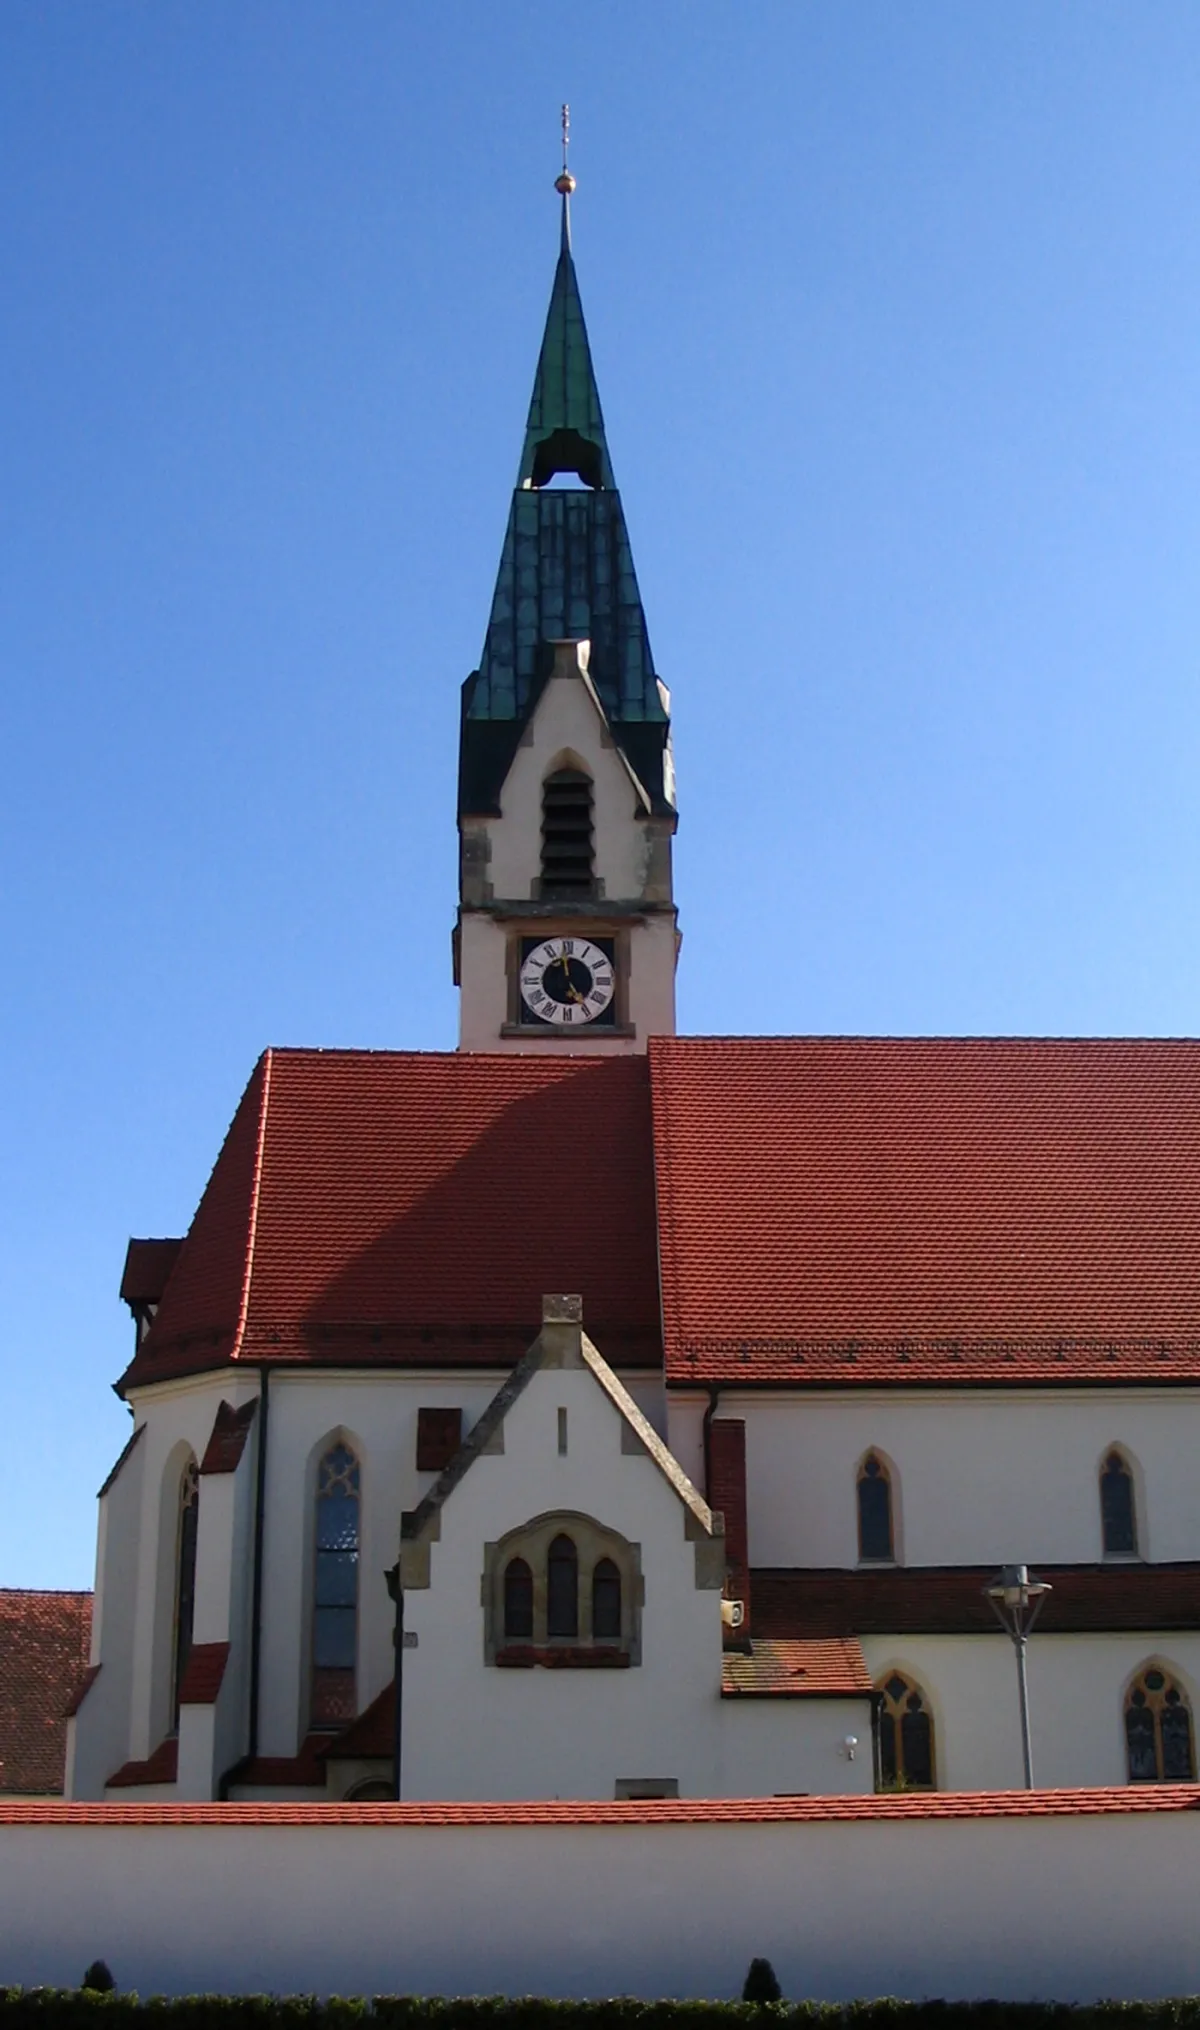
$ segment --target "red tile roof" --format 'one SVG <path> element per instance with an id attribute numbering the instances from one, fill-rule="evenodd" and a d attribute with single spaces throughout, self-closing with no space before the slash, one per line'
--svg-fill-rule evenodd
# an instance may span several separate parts
<path id="1" fill-rule="evenodd" d="M 225 1400 L 221 1400 L 199 1469 L 200 1475 L 220 1475 L 233 1473 L 240 1462 L 257 1410 L 257 1399 L 253 1399 L 236 1409 Z"/>
<path id="2" fill-rule="evenodd" d="M 394 1755 L 395 1733 L 395 1713 L 394 1680 L 389 1680 L 381 1692 L 348 1728 L 317 1749 L 318 1758 L 324 1760 L 390 1758 Z"/>
<path id="3" fill-rule="evenodd" d="M 185 1666 L 179 1689 L 179 1705 L 215 1705 L 223 1680 L 231 1647 L 228 1641 L 192 1644 Z"/>
<path id="4" fill-rule="evenodd" d="M 587 1826 L 704 1825 L 931 1819 L 1060 1817 L 1200 1811 L 1200 1787 L 1191 1783 L 1084 1789 L 962 1793 L 918 1792 L 882 1795 L 604 1801 L 361 1803 L 282 1802 L 78 1804 L 0 1800 L 0 1825 L 161 1826 L 279 1826 L 316 1832 L 339 1825 L 460 1828 Z"/>
<path id="5" fill-rule="evenodd" d="M 747 1651 L 726 1650 L 722 1662 L 722 1695 L 728 1697 L 851 1697 L 869 1694 L 873 1684 L 857 1639 L 754 1639 Z"/>
<path id="6" fill-rule="evenodd" d="M 106 1788 L 130 1788 L 156 1784 L 174 1783 L 177 1777 L 178 1739 L 173 1736 L 166 1739 L 144 1760 L 127 1761 L 106 1780 Z"/>
<path id="7" fill-rule="evenodd" d="M 182 1238 L 134 1238 L 129 1241 L 119 1294 L 122 1300 L 133 1307 L 160 1302 L 168 1278 L 183 1245 Z"/>
<path id="8" fill-rule="evenodd" d="M 670 1381 L 856 1386 L 895 1383 L 1195 1382 L 1200 1379 L 1200 1043 L 1188 1041 L 806 1038 L 679 1038 L 650 1041 L 667 1371 Z"/>
<path id="9" fill-rule="evenodd" d="M 334 1364 L 510 1367 L 535 1335 L 545 1290 L 581 1291 L 590 1329 L 614 1366 L 661 1362 L 648 1077 L 645 1060 L 272 1050 L 260 1061 L 243 1096 L 152 1326 L 124 1380 L 125 1385 L 246 1359 Z"/>
<path id="10" fill-rule="evenodd" d="M 66 1738 L 66 1710 L 88 1665 L 92 1603 L 90 1592 L 34 1591 L 1 1589 L 0 1594 L 0 1793 L 60 1793 L 63 1787 Z"/>
<path id="11" fill-rule="evenodd" d="M 755 1634 L 773 1638 L 1002 1632 L 982 1589 L 996 1577 L 994 1567 L 905 1568 L 794 1570 L 754 1568 Z M 1052 1585 L 1039 1618 L 1038 1633 L 1167 1631 L 1200 1628 L 1200 1562 L 1163 1565 L 1038 1566 L 1036 1576 Z"/>
<path id="12" fill-rule="evenodd" d="M 249 1786 L 308 1787 L 324 1788 L 326 1781 L 326 1773 L 322 1756 L 331 1739 L 328 1733 L 310 1733 L 303 1741 L 297 1755 L 291 1757 L 259 1756 L 243 1761 L 229 1774 L 230 1788 Z"/>

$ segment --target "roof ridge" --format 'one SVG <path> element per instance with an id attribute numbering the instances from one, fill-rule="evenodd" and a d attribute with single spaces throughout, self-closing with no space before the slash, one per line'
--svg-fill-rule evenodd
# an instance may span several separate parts
<path id="1" fill-rule="evenodd" d="M 247 1324 L 256 1242 L 274 1053 L 270 1046 L 263 1053 L 263 1076 L 257 1140 L 251 1188 L 250 1211 L 240 1304 L 230 1355 L 231 1361 L 239 1358 Z"/>

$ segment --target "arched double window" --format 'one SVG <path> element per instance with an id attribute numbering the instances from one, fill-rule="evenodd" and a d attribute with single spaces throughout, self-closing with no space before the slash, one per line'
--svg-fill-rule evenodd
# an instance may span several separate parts
<path id="1" fill-rule="evenodd" d="M 180 1707 L 180 1694 L 193 1639 L 199 1491 L 199 1476 L 196 1459 L 191 1457 L 181 1475 L 176 1545 L 174 1612 L 174 1642 L 172 1662 L 172 1730 L 178 1730 Z"/>
<path id="2" fill-rule="evenodd" d="M 1119 1450 L 1114 1449 L 1106 1455 L 1100 1471 L 1099 1484 L 1103 1550 L 1105 1556 L 1137 1556 L 1137 1537 L 1133 1474 L 1127 1461 Z"/>
<path id="3" fill-rule="evenodd" d="M 485 1595 L 490 1595 L 488 1654 L 503 1663 L 502 1651 L 510 1645 L 537 1652 L 558 1647 L 613 1649 L 635 1662 L 638 1654 L 640 1583 L 638 1579 L 637 1547 L 582 1516 L 546 1517 L 510 1535 L 503 1544 L 489 1548 L 490 1579 L 485 1572 Z"/>
<path id="4" fill-rule="evenodd" d="M 359 1459 L 345 1442 L 339 1440 L 327 1450 L 318 1465 L 315 1505 L 312 1652 L 311 1722 L 313 1726 L 337 1727 L 354 1718 L 357 1708 L 356 1695 L 360 1482 Z"/>
<path id="5" fill-rule="evenodd" d="M 859 1557 L 862 1562 L 892 1562 L 894 1558 L 894 1535 L 891 1480 L 887 1467 L 874 1450 L 866 1454 L 860 1466 L 857 1481 L 857 1501 Z"/>
<path id="6" fill-rule="evenodd" d="M 562 767 L 548 775 L 543 782 L 542 819 L 541 892 L 544 898 L 590 895 L 594 883 L 593 788 L 591 779 L 583 770 Z"/>
<path id="7" fill-rule="evenodd" d="M 1145 1667 L 1131 1683 L 1126 1697 L 1124 1717 L 1128 1774 L 1130 1783 L 1175 1782 L 1190 1781 L 1195 1774 L 1192 1716 L 1188 1699 L 1176 1680 L 1161 1666 L 1154 1664 Z"/>
<path id="8" fill-rule="evenodd" d="M 925 1695 L 915 1681 L 895 1670 L 878 1686 L 880 1780 L 883 1789 L 934 1788 L 936 1783 L 933 1724 Z"/>

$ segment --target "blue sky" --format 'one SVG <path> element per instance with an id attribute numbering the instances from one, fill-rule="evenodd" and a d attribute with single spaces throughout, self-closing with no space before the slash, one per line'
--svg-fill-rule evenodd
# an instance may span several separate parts
<path id="1" fill-rule="evenodd" d="M 576 5 L 390 0 L 8 0 L 0 12 L 0 445 L 0 691 L 4 1120 L 0 1149 L 1 1377 L 12 1456 L 0 1483 L 0 1584 L 89 1584 L 96 1489 L 128 1426 L 110 1387 L 130 1348 L 116 1289 L 127 1235 L 184 1231 L 252 1062 L 265 1043 L 450 1048 L 457 689 L 480 651 L 555 254 L 558 102 L 572 101 L 576 253 L 602 396 L 659 668 L 673 690 L 680 789 L 681 1025 L 691 1031 L 1185 1033 L 1197 1030 L 1197 556 L 1200 549 L 1200 12 L 1191 1 L 907 0 Z"/>

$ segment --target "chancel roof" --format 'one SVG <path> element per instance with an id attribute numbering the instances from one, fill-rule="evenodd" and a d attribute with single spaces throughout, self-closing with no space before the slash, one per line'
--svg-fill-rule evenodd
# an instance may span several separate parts
<path id="1" fill-rule="evenodd" d="M 648 1074 L 645 1059 L 553 1058 L 286 1050 L 266 1052 L 246 1089 L 149 1332 L 124 1380 L 129 1384 L 243 1360 L 340 1365 L 511 1368 L 533 1337 L 544 1292 L 561 1284 L 583 1294 L 597 1339 L 615 1366 L 661 1363 Z"/>
<path id="2" fill-rule="evenodd" d="M 653 1038 L 648 1058 L 270 1051 L 257 1066 L 127 1383 L 249 1359 L 321 1365 L 512 1368 L 530 1342 L 546 1290 L 580 1291 L 595 1345 L 614 1368 L 665 1365 L 670 1384 L 793 1387 L 1200 1383 L 1200 1043 L 975 1039 Z"/>

